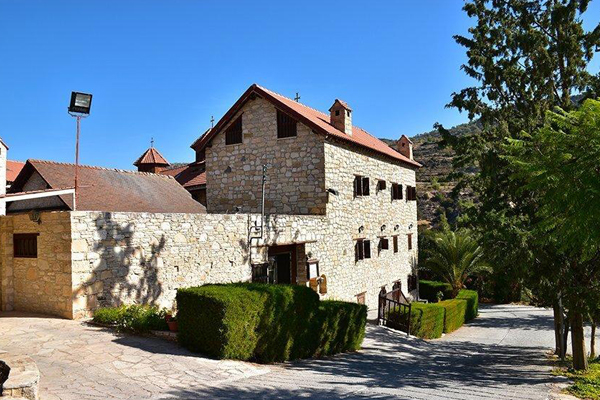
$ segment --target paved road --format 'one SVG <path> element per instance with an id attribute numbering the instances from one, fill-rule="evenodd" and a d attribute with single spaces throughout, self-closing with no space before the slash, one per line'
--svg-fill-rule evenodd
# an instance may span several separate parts
<path id="1" fill-rule="evenodd" d="M 299 398 L 322 399 L 522 399 L 547 399 L 551 382 L 555 382 L 543 353 L 553 346 L 552 317 L 550 311 L 526 306 L 500 305 L 483 307 L 479 318 L 455 332 L 435 341 L 425 341 L 414 339 L 382 327 L 370 326 L 362 351 L 321 360 L 310 360 L 275 366 L 263 366 L 247 363 L 211 360 L 194 355 L 168 342 L 157 339 L 115 334 L 109 331 L 79 322 L 10 313 L 0 314 L 0 349 L 16 354 L 26 354 L 35 358 L 42 374 L 41 391 L 42 399 L 224 399 L 282 399 Z"/>

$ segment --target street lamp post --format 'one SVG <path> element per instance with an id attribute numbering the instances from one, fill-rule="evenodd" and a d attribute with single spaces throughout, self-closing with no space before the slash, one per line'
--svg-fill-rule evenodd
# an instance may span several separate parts
<path id="1" fill-rule="evenodd" d="M 76 144 L 74 188 L 75 192 L 73 208 L 75 212 L 77 208 L 78 198 L 78 181 L 79 157 L 80 122 L 82 118 L 89 116 L 91 107 L 92 97 L 93 95 L 79 92 L 72 92 L 71 96 L 70 105 L 68 108 L 68 113 L 72 116 L 76 118 Z"/>

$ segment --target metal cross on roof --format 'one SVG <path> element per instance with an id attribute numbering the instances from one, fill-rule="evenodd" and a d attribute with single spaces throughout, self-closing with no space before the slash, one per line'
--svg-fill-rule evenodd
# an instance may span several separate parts
<path id="1" fill-rule="evenodd" d="M 300 102 L 299 101 L 301 98 L 298 92 L 296 92 L 296 95 L 294 99 L 296 102 Z"/>
<path id="2" fill-rule="evenodd" d="M 210 119 L 211 124 L 211 128 L 214 127 L 214 116 L 211 116 L 211 121 Z"/>
<path id="3" fill-rule="evenodd" d="M 151 141 L 151 148 L 155 147 L 154 146 L 154 140 L 152 136 Z"/>

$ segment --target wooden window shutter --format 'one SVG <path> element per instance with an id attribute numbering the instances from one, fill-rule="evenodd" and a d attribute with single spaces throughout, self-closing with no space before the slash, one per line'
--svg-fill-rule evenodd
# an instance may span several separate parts
<path id="1" fill-rule="evenodd" d="M 20 258 L 37 258 L 37 238 L 39 234 L 36 233 L 32 234 L 14 234 L 13 239 L 13 257 Z"/>
<path id="2" fill-rule="evenodd" d="M 359 261 L 360 259 L 359 249 L 360 241 L 356 241 L 355 244 L 355 262 Z"/>
<path id="3" fill-rule="evenodd" d="M 365 196 L 369 196 L 370 194 L 370 185 L 369 178 L 367 177 L 363 177 L 362 180 L 362 194 Z"/>
<path id="4" fill-rule="evenodd" d="M 407 236 L 408 240 L 408 250 L 412 250 L 413 246 L 412 239 L 412 234 L 408 234 Z"/>
<path id="5" fill-rule="evenodd" d="M 277 138 L 286 138 L 293 137 L 297 136 L 297 122 L 292 118 L 279 110 L 277 110 Z"/>
<path id="6" fill-rule="evenodd" d="M 360 196 L 362 196 L 363 192 L 363 181 L 362 177 L 358 176 L 356 176 L 354 182 L 354 195 L 355 197 Z"/>
<path id="7" fill-rule="evenodd" d="M 369 240 L 365 240 L 363 241 L 364 249 L 364 258 L 366 259 L 370 259 L 371 257 L 371 249 L 370 242 Z"/>
<path id="8" fill-rule="evenodd" d="M 242 116 L 240 116 L 230 125 L 226 132 L 226 145 L 237 144 L 242 143 Z"/>
<path id="9" fill-rule="evenodd" d="M 398 253 L 399 250 L 398 245 L 398 236 L 394 236 L 393 239 L 393 247 L 394 253 Z"/>

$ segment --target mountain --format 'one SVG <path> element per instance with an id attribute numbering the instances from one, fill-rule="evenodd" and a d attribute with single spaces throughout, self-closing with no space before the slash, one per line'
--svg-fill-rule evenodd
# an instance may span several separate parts
<path id="1" fill-rule="evenodd" d="M 457 203 L 449 196 L 455 186 L 455 182 L 450 181 L 448 177 L 453 168 L 452 163 L 454 152 L 450 149 L 440 147 L 441 135 L 436 129 L 412 137 L 414 159 L 423 165 L 416 174 L 419 199 L 418 208 L 418 217 L 420 221 L 434 225 L 439 221 L 440 213 L 445 212 L 450 221 L 458 215 Z M 456 126 L 448 130 L 453 134 L 460 136 L 478 134 L 481 130 L 481 125 L 475 121 Z M 396 140 L 381 139 L 392 147 L 396 149 Z M 461 198 L 469 199 L 469 195 L 461 193 Z"/>

